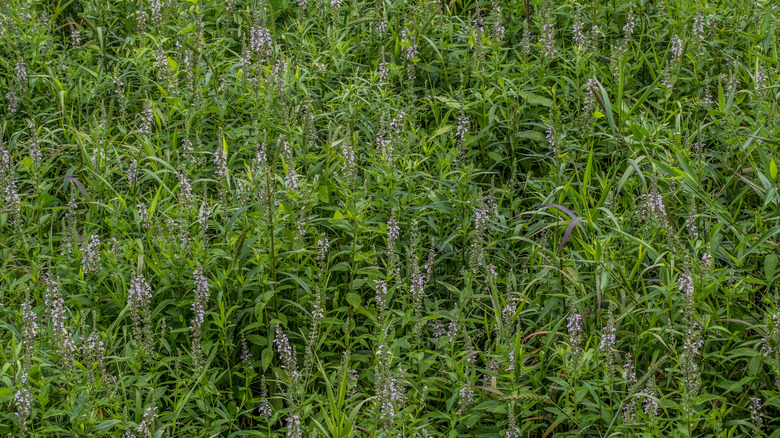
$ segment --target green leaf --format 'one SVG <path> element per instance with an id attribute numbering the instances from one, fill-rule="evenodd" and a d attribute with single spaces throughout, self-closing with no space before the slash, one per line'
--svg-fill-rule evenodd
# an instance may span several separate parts
<path id="1" fill-rule="evenodd" d="M 552 107 L 553 103 L 550 99 L 542 97 L 528 91 L 521 90 L 516 93 L 520 96 L 528 103 L 532 105 L 539 105 L 547 107 Z"/>
<path id="2" fill-rule="evenodd" d="M 261 365 L 264 371 L 267 371 L 271 362 L 273 355 L 273 351 L 271 347 L 268 347 L 264 348 L 261 354 Z"/>
<path id="3" fill-rule="evenodd" d="M 617 129 L 614 121 L 612 107 L 608 94 L 605 88 L 599 83 L 600 93 L 604 103 L 605 111 L 608 123 L 613 135 L 617 136 Z"/>
<path id="4" fill-rule="evenodd" d="M 765 257 L 764 262 L 764 272 L 766 281 L 769 286 L 773 282 L 776 275 L 778 262 L 778 257 L 774 254 L 770 254 Z"/>
<path id="5" fill-rule="evenodd" d="M 432 139 L 449 132 L 452 131 L 453 127 L 452 125 L 447 124 L 440 127 L 431 135 L 430 139 Z"/>
<path id="6" fill-rule="evenodd" d="M 251 334 L 250 335 L 246 335 L 246 340 L 255 345 L 262 346 L 266 346 L 267 344 L 267 338 L 263 336 Z"/>
<path id="7" fill-rule="evenodd" d="M 360 295 L 356 293 L 350 292 L 351 293 L 347 293 L 345 298 L 346 300 L 352 307 L 357 308 L 361 307 L 362 303 L 362 299 Z"/>
<path id="8" fill-rule="evenodd" d="M 325 184 L 320 184 L 318 187 L 319 200 L 326 203 L 329 202 L 330 197 L 329 196 L 329 187 Z"/>
<path id="9" fill-rule="evenodd" d="M 548 140 L 544 134 L 538 131 L 526 130 L 527 131 L 522 131 L 517 134 L 517 139 L 527 139 L 535 141 L 541 143 L 547 143 Z"/>
<path id="10" fill-rule="evenodd" d="M 101 422 L 96 426 L 94 427 L 93 431 L 96 432 L 101 432 L 106 431 L 112 428 L 117 425 L 122 424 L 122 421 L 117 419 L 114 419 L 110 420 L 106 420 Z"/>

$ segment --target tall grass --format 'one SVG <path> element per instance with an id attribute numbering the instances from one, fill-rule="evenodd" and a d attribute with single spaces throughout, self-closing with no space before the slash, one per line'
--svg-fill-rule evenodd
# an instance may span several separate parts
<path id="1" fill-rule="evenodd" d="M 772 436 L 778 436 L 780 351 L 778 143 L 779 135 L 778 2 L 537 1 L 191 0 L 56 1 L 0 0 L 0 285 L 0 436 L 240 437 L 245 436 L 331 437 Z"/>

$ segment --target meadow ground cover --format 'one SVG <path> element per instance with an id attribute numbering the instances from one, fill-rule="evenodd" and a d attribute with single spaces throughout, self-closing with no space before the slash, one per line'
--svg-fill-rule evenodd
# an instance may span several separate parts
<path id="1" fill-rule="evenodd" d="M 780 266 L 780 197 L 778 193 L 780 4 L 776 1 L 364 0 L 0 0 L 0 435 L 42 437 L 329 437 L 780 436 Z"/>

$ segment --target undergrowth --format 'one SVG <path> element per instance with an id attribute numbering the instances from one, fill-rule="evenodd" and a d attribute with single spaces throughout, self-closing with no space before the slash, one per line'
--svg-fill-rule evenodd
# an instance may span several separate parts
<path id="1" fill-rule="evenodd" d="M 780 220 L 777 157 L 780 134 L 778 57 L 780 5 L 775 1 L 557 1 L 177 0 L 0 0 L 0 160 L 0 433 L 4 436 L 244 437 L 327 437 L 780 436 L 780 298 L 777 291 Z"/>

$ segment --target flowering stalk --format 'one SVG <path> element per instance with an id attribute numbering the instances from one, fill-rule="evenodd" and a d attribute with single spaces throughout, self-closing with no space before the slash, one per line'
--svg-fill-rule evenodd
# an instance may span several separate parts
<path id="1" fill-rule="evenodd" d="M 270 419 L 273 414 L 273 410 L 268 399 L 268 387 L 266 383 L 265 376 L 263 376 L 261 382 L 261 389 L 259 407 L 258 405 L 257 411 L 260 416 L 265 418 Z"/>
<path id="2" fill-rule="evenodd" d="M 29 299 L 27 299 L 21 303 L 22 329 L 21 331 L 22 339 L 23 358 L 22 367 L 25 371 L 30 369 L 31 363 L 38 331 L 37 316 Z"/>
<path id="3" fill-rule="evenodd" d="M 14 397 L 14 402 L 16 406 L 16 414 L 18 421 L 21 435 L 24 436 L 26 429 L 27 421 L 31 415 L 32 411 L 32 407 L 35 400 L 33 397 L 30 384 L 28 382 L 28 375 L 25 370 L 18 379 L 17 387 L 17 391 Z"/>
<path id="4" fill-rule="evenodd" d="M 281 361 L 281 369 L 285 370 L 287 375 L 287 380 L 286 384 L 287 388 L 286 393 L 289 411 L 287 420 L 288 424 L 287 437 L 293 436 L 297 438 L 302 437 L 302 431 L 300 425 L 300 419 L 299 415 L 301 406 L 300 401 L 300 378 L 301 374 L 298 367 L 297 356 L 297 351 L 295 346 L 291 345 L 287 336 L 282 332 L 281 327 L 277 326 L 276 330 L 276 334 L 273 342 L 276 346 L 277 352 Z M 278 372 L 276 377 L 279 378 Z"/>
<path id="5" fill-rule="evenodd" d="M 240 336 L 242 348 L 241 360 L 244 365 L 247 372 L 254 369 L 253 365 L 254 357 L 248 348 L 245 336 L 241 331 Z"/>
<path id="6" fill-rule="evenodd" d="M 634 363 L 630 354 L 630 352 L 623 367 L 623 374 L 627 391 L 633 388 L 637 381 Z M 628 400 L 624 401 L 623 408 L 623 416 L 624 422 L 629 423 L 634 422 L 636 413 L 636 398 L 630 397 Z"/>
<path id="7" fill-rule="evenodd" d="M 541 47 L 541 51 L 546 61 L 549 62 L 553 61 L 557 54 L 557 51 L 555 47 L 555 18 L 553 14 L 554 4 L 552 0 L 545 0 L 542 6 L 541 11 L 539 24 L 540 32 L 540 37 L 539 44 Z"/>
<path id="8" fill-rule="evenodd" d="M 400 284 L 400 266 L 396 252 L 396 242 L 398 241 L 400 234 L 400 228 L 396 216 L 395 210 L 393 210 L 387 224 L 387 229 L 386 233 L 387 245 L 388 270 L 394 277 L 397 283 Z"/>
<path id="9" fill-rule="evenodd" d="M 193 364 L 197 367 L 203 366 L 203 353 L 201 341 L 202 335 L 202 328 L 205 321 L 205 314 L 209 298 L 209 288 L 208 281 L 204 275 L 202 268 L 194 269 L 193 276 L 195 287 L 195 298 L 191 307 L 193 312 L 193 316 L 191 320 L 190 327 L 192 346 Z"/>
<path id="10" fill-rule="evenodd" d="M 99 381 L 101 385 L 106 381 L 108 376 L 105 365 L 105 346 L 93 326 L 93 330 L 89 337 L 82 339 L 81 354 L 85 364 L 88 365 L 88 377 L 91 384 L 95 384 Z M 82 326 L 84 333 L 86 330 Z"/>
<path id="11" fill-rule="evenodd" d="M 611 380 L 614 372 L 614 351 L 616 339 L 616 326 L 615 328 L 616 321 L 613 314 L 613 312 L 611 304 L 608 313 L 608 321 L 603 330 L 600 342 L 600 351 L 606 365 L 607 380 Z"/>
<path id="12" fill-rule="evenodd" d="M 469 378 L 467 378 L 465 383 L 459 392 L 459 400 L 458 415 L 464 414 L 469 407 L 474 403 L 474 396 L 475 392 L 472 387 L 472 385 Z M 468 375 L 469 373 L 468 367 L 466 367 L 465 374 Z"/>
<path id="13" fill-rule="evenodd" d="M 150 286 L 142 274 L 133 276 L 128 294 L 128 303 L 132 320 L 132 327 L 134 340 L 140 348 L 141 353 L 144 358 L 150 359 L 153 352 L 153 337 L 151 329 L 152 325 L 151 318 L 151 307 L 152 291 Z"/>
<path id="14" fill-rule="evenodd" d="M 152 437 L 153 432 L 154 430 L 153 425 L 155 420 L 158 416 L 156 412 L 158 407 L 154 406 L 148 406 L 144 412 L 143 417 L 141 423 L 138 424 L 137 431 L 140 437 Z"/>
<path id="15" fill-rule="evenodd" d="M 500 4 L 500 0 L 491 0 L 491 6 L 492 8 L 491 13 L 493 21 L 493 30 L 494 38 L 499 42 L 503 41 L 505 33 L 505 28 L 502 23 L 502 17 Z"/>
<path id="16" fill-rule="evenodd" d="M 376 402 L 376 413 L 379 424 L 386 430 L 389 429 L 392 423 L 405 401 L 405 395 L 402 380 L 394 376 L 391 367 L 391 362 L 392 356 L 386 343 L 386 332 L 383 330 L 382 340 L 375 354 L 376 359 L 375 378 Z"/>
<path id="17" fill-rule="evenodd" d="M 101 257 L 100 252 L 100 238 L 96 235 L 90 235 L 89 239 L 85 247 L 82 251 L 82 258 L 81 267 L 84 274 L 88 274 L 98 272 L 100 268 Z"/>
<path id="18" fill-rule="evenodd" d="M 47 275 L 42 279 L 46 287 L 44 296 L 45 304 L 49 314 L 51 327 L 56 347 L 62 356 L 68 357 L 74 352 L 75 348 L 67 329 L 67 318 L 66 314 L 67 310 L 58 284 Z"/>
<path id="19" fill-rule="evenodd" d="M 643 410 L 645 414 L 652 420 L 656 418 L 658 414 L 658 402 L 654 399 L 657 399 L 659 395 L 658 394 L 654 376 L 649 379 L 645 389 L 645 396 L 643 400 Z"/>
<path id="20" fill-rule="evenodd" d="M 265 27 L 261 25 L 261 11 L 255 11 L 252 24 L 249 32 L 250 38 L 250 42 L 249 46 L 257 61 L 268 61 L 273 55 L 274 50 L 272 37 L 270 31 Z"/>
<path id="21" fill-rule="evenodd" d="M 475 209 L 474 236 L 471 247 L 471 252 L 469 262 L 470 271 L 475 275 L 479 266 L 484 266 L 484 240 L 487 229 L 487 224 L 489 220 L 498 218 L 498 205 L 491 199 L 479 203 Z"/>

